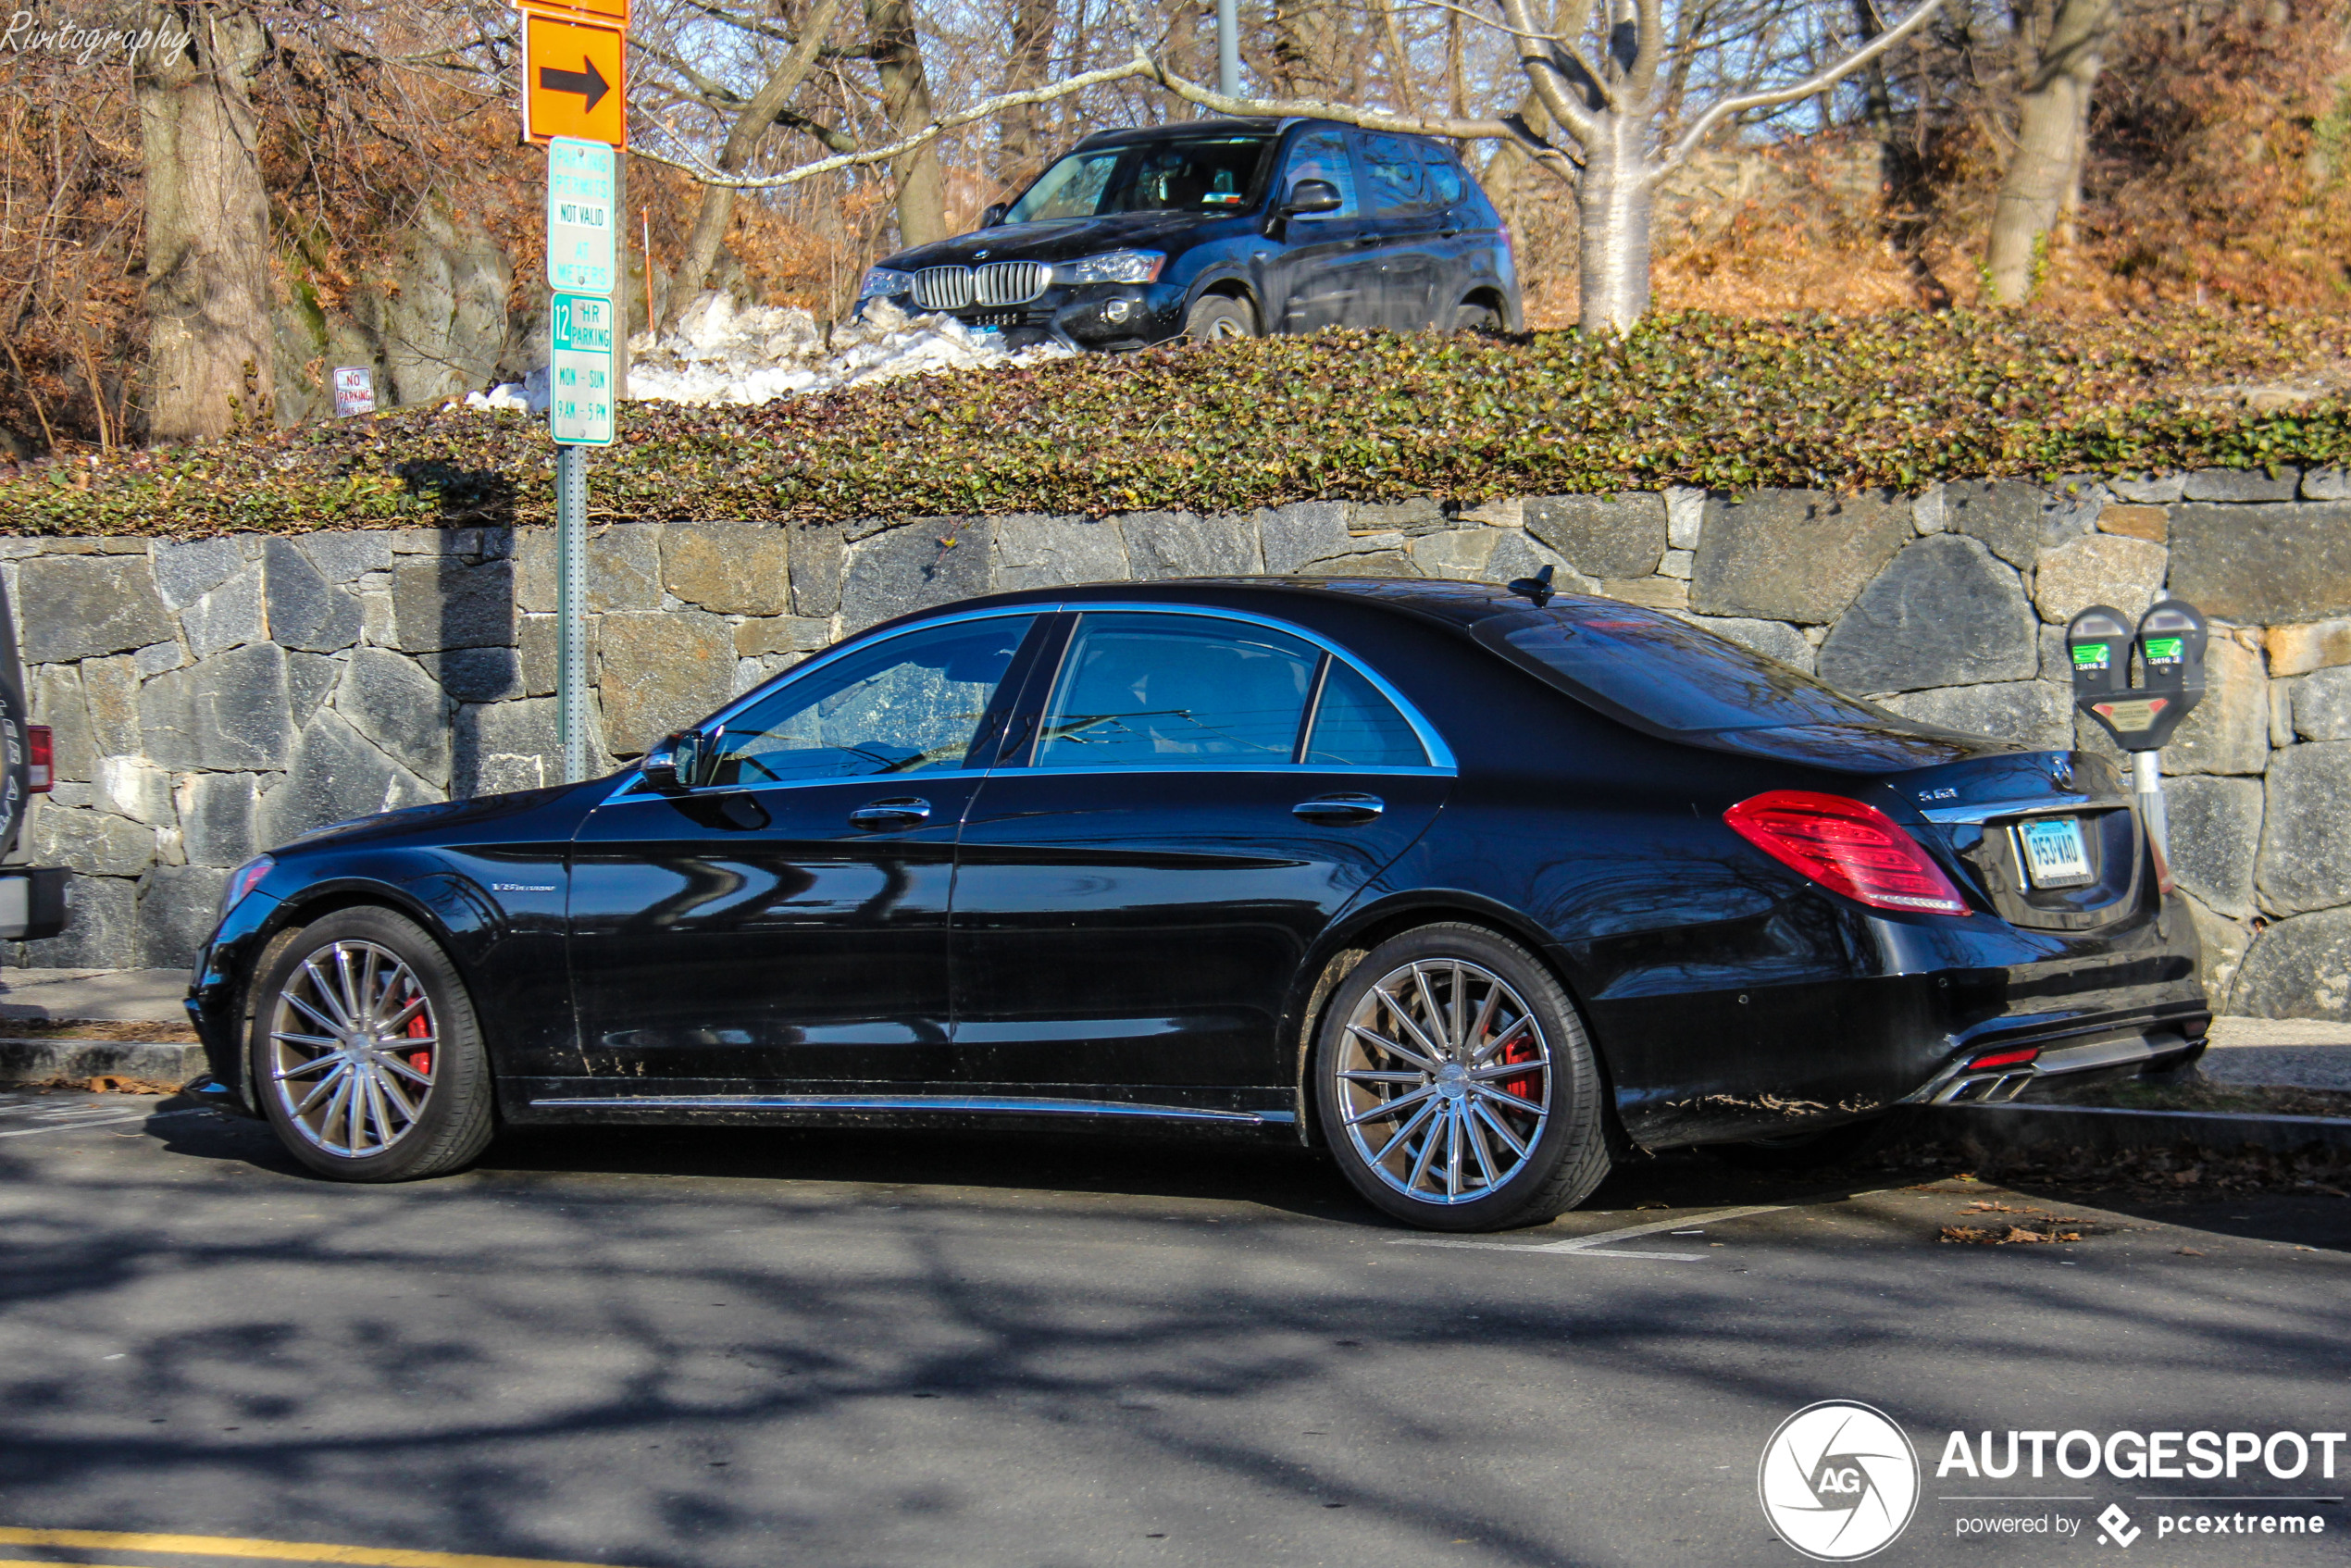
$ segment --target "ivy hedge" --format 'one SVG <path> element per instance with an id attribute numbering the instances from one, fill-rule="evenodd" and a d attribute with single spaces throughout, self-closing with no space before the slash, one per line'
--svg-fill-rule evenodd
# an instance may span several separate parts
<path id="1" fill-rule="evenodd" d="M 2080 320 L 1981 313 L 1768 319 L 1661 315 L 1623 339 L 1561 331 L 1523 337 L 1339 332 L 1086 357 L 1014 369 L 935 375 L 752 408 L 631 404 L 621 412 L 621 442 L 591 460 L 592 511 L 597 517 L 803 520 L 1017 512 L 1227 511 L 1314 498 L 1482 500 L 1499 495 L 1613 492 L 1683 483 L 1721 489 L 1917 487 L 1943 477 L 2101 474 L 2196 468 L 2351 464 L 2351 317 L 2198 313 Z M 540 420 L 442 404 L 301 428 L 248 441 L 46 460 L 0 479 L 0 532 L 163 535 L 551 519 L 554 452 Z"/>

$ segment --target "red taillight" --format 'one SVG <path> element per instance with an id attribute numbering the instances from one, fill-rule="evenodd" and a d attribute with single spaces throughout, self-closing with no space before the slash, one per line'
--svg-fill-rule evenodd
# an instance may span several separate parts
<path id="1" fill-rule="evenodd" d="M 29 789 L 32 792 L 50 792 L 54 783 L 54 741 L 51 728 L 44 725 L 27 725 Z"/>
<path id="2" fill-rule="evenodd" d="M 1969 1071 L 2027 1064 L 2036 1061 L 2039 1051 L 2039 1047 L 2029 1047 L 1990 1053 L 1972 1060 L 1968 1064 Z"/>
<path id="3" fill-rule="evenodd" d="M 1748 840 L 1810 880 L 1867 905 L 1897 911 L 1961 914 L 1968 910 L 1955 887 L 1913 838 L 1875 808 L 1855 800 L 1819 792 L 1783 790 L 1760 795 L 1733 806 L 1723 815 L 1727 824 Z"/>

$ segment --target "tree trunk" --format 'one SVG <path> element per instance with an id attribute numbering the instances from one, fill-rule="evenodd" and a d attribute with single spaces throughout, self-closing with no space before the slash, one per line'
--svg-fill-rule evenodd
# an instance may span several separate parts
<path id="1" fill-rule="evenodd" d="M 882 88 L 884 111 L 896 136 L 903 137 L 933 123 L 936 118 L 922 60 L 912 0 L 866 0 L 865 8 L 875 63 Z M 908 249 L 947 238 L 942 173 L 935 140 L 895 160 L 892 169 L 898 183 L 898 212 L 901 244 Z"/>
<path id="2" fill-rule="evenodd" d="M 1336 13 L 1336 0 L 1275 0 L 1272 52 L 1275 84 L 1278 96 L 1328 98 L 1337 93 L 1339 85 L 1337 65 L 1342 24 Z"/>
<path id="3" fill-rule="evenodd" d="M 149 50 L 135 56 L 133 81 L 140 109 L 145 192 L 146 308 L 149 317 L 147 434 L 156 443 L 217 440 L 236 424 L 275 415 L 267 202 L 257 162 L 257 128 L 249 88 L 268 44 L 260 21 L 241 5 L 192 4 L 147 6 L 137 25 L 188 41 L 168 55 Z"/>
<path id="4" fill-rule="evenodd" d="M 737 118 L 715 162 L 718 168 L 728 173 L 739 172 L 748 163 L 767 129 L 775 123 L 809 72 L 838 16 L 842 0 L 818 0 L 802 23 L 800 41 Z M 672 297 L 679 309 L 700 292 L 716 259 L 730 224 L 736 191 L 730 185 L 703 184 L 695 222 L 673 287 Z"/>
<path id="5" fill-rule="evenodd" d="M 1051 62 L 1051 53 L 1058 24 L 1058 0 L 1014 0 L 1006 91 L 1025 91 L 1044 85 Z M 1007 111 L 1002 119 L 995 177 L 1001 194 L 1007 196 L 1040 171 L 1044 152 L 1043 106 L 1026 105 Z"/>
<path id="6" fill-rule="evenodd" d="M 1649 307 L 1654 173 L 1648 155 L 1646 117 L 1611 113 L 1603 115 L 1599 135 L 1585 147 L 1586 160 L 1578 184 L 1579 323 L 1586 332 L 1629 331 Z"/>
<path id="7" fill-rule="evenodd" d="M 2078 144 L 2114 16 L 2114 0 L 2061 0 L 2048 41 L 2025 73 L 2017 146 L 1997 197 L 1988 249 L 1987 274 L 1996 302 L 2021 304 L 2034 287 L 2038 250 L 2068 205 L 2070 192 L 2079 176 Z"/>

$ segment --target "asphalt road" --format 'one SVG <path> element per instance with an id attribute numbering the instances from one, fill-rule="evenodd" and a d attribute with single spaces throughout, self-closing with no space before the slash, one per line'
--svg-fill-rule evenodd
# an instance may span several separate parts
<path id="1" fill-rule="evenodd" d="M 2351 1201 L 2318 1194 L 2154 1206 L 1950 1179 L 1873 1190 L 1738 1174 L 1695 1156 L 1646 1163 L 1552 1227 L 1464 1246 L 1431 1246 L 1382 1222 L 1312 1157 L 1266 1148 L 777 1131 L 564 1132 L 503 1141 L 478 1171 L 429 1184 L 369 1189 L 308 1179 L 252 1125 L 124 1097 L 0 1096 L 0 1558 L 185 1568 L 295 1541 L 372 1549 L 343 1561 L 455 1568 L 449 1552 L 669 1568 L 843 1565 L 1797 1563 L 1757 1501 L 1758 1457 L 1781 1421 L 1816 1400 L 1866 1400 L 1904 1427 L 1923 1468 L 1916 1516 L 1877 1562 L 2342 1562 L 2351 1528 L 2341 1497 L 2351 1480 L 2242 1475 L 2237 1483 L 1936 1477 L 1951 1429 L 2341 1431 L 2351 1425 Z M 2323 1537 L 2158 1537 L 2164 1512 L 2318 1516 Z M 1944 1243 L 1941 1229 L 2059 1218 L 2080 1241 L 1993 1247 Z M 2051 1519 L 2051 1535 L 1959 1537 L 1960 1519 Z M 2134 1518 L 2128 1554 L 2098 1543 L 2095 1516 L 2111 1501 Z M 1662 1222 L 1577 1250 L 1537 1250 Z"/>

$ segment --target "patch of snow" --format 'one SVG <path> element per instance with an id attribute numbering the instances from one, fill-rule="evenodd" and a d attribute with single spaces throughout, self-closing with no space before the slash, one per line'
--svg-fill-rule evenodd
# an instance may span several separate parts
<path id="1" fill-rule="evenodd" d="M 543 414 L 549 406 L 549 369 L 542 367 L 530 371 L 522 383 L 499 383 L 488 392 L 470 392 L 466 394 L 466 406 L 485 410 L 509 410 L 534 415 Z"/>
<path id="2" fill-rule="evenodd" d="M 798 306 L 741 306 L 727 292 L 712 291 L 699 296 L 666 332 L 632 337 L 626 399 L 703 404 L 751 404 L 937 370 L 1020 366 L 1069 355 L 1072 351 L 1055 342 L 1011 352 L 1000 333 L 968 328 L 950 315 L 908 316 L 885 301 L 872 302 L 859 319 L 834 328 L 828 343 L 811 313 Z M 467 407 L 543 414 L 549 404 L 548 370 L 542 367 L 519 382 L 466 394 Z"/>
<path id="3" fill-rule="evenodd" d="M 999 333 L 968 328 L 952 316 L 908 317 L 886 302 L 873 302 L 860 318 L 835 328 L 828 345 L 811 313 L 797 306 L 740 307 L 725 292 L 701 294 L 666 333 L 632 338 L 627 398 L 686 403 L 751 404 L 940 369 L 1001 367 L 1067 356 L 1070 351 L 1055 343 L 1010 352 Z"/>

